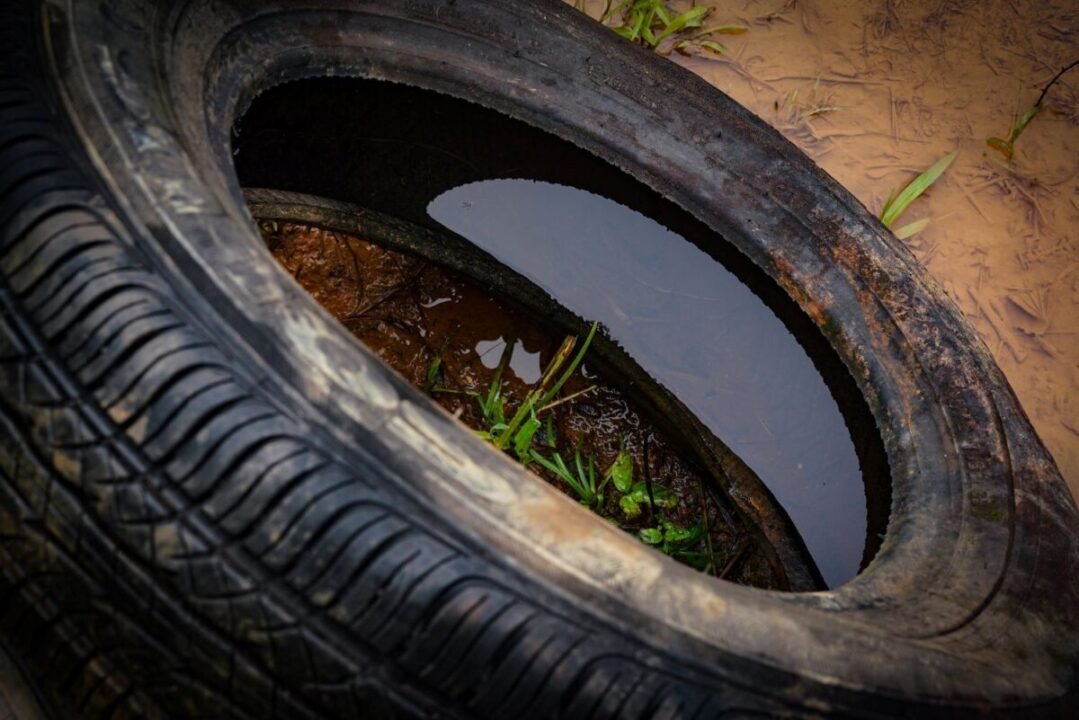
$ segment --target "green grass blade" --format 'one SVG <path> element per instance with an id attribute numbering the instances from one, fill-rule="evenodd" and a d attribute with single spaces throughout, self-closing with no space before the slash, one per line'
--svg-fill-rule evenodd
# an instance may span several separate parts
<path id="1" fill-rule="evenodd" d="M 589 487 L 588 478 L 582 464 L 581 455 L 579 449 L 575 449 L 574 454 L 574 460 L 577 473 L 577 477 L 583 487 Z"/>
<path id="2" fill-rule="evenodd" d="M 1014 144 L 1030 122 L 1041 110 L 1042 106 L 1038 105 L 1034 105 L 1014 122 L 1010 138 L 1010 145 Z"/>
<path id="3" fill-rule="evenodd" d="M 658 42 L 653 32 L 652 28 L 655 23 L 655 19 L 656 13 L 655 8 L 656 2 L 652 0 L 647 1 L 636 5 L 634 12 L 639 13 L 639 17 L 635 25 L 638 29 L 637 35 L 647 47 L 654 48 Z"/>
<path id="4" fill-rule="evenodd" d="M 747 33 L 749 28 L 745 26 L 732 24 L 725 24 L 705 28 L 695 36 L 699 38 L 714 34 L 738 35 Z"/>
<path id="5" fill-rule="evenodd" d="M 702 40 L 695 44 L 718 55 L 726 56 L 730 54 L 728 48 L 720 42 L 713 40 Z"/>
<path id="6" fill-rule="evenodd" d="M 554 453 L 555 462 L 559 469 L 560 475 L 572 488 L 578 495 L 581 500 L 587 503 L 591 503 L 594 498 L 594 496 L 583 477 L 576 476 L 570 471 L 560 453 Z"/>
<path id="7" fill-rule="evenodd" d="M 560 467 L 538 452 L 534 450 L 530 450 L 529 455 L 539 465 L 567 483 L 576 490 L 573 479 L 568 473 L 564 472 L 564 466 Z M 559 457 L 556 452 L 555 457 Z"/>
<path id="8" fill-rule="evenodd" d="M 506 338 L 504 348 L 489 387 L 489 391 L 485 402 L 481 402 L 481 407 L 484 411 L 485 418 L 488 418 L 489 412 L 497 406 L 501 395 L 502 379 L 503 374 L 511 359 L 517 341 L 515 337 L 511 336 Z"/>
<path id="9" fill-rule="evenodd" d="M 515 450 L 522 463 L 526 463 L 529 456 L 529 452 L 534 436 L 541 426 L 541 421 L 533 414 L 522 426 L 515 434 L 513 441 Z"/>
<path id="10" fill-rule="evenodd" d="M 671 20 L 658 37 L 658 42 L 673 34 L 688 28 L 698 27 L 702 25 L 705 17 L 712 11 L 712 7 L 702 7 L 693 8 Z"/>
<path id="11" fill-rule="evenodd" d="M 560 453 L 556 452 L 552 455 L 557 466 L 560 476 L 572 479 L 572 474 L 569 470 L 563 458 Z"/>
<path id="12" fill-rule="evenodd" d="M 426 372 L 424 389 L 428 392 L 434 387 L 439 376 L 442 360 L 442 355 L 440 353 L 435 355 L 429 364 Z"/>
<path id="13" fill-rule="evenodd" d="M 664 0 L 652 0 L 652 7 L 655 13 L 660 19 L 664 26 L 669 26 L 672 22 L 672 18 L 663 1 Z"/>
<path id="14" fill-rule="evenodd" d="M 542 406 L 536 409 L 536 413 L 540 413 L 552 409 L 560 405 L 565 404 L 593 391 L 598 386 L 592 385 L 582 390 L 578 391 Z"/>
<path id="15" fill-rule="evenodd" d="M 908 224 L 894 231 L 894 233 L 898 239 L 905 239 L 915 234 L 924 230 L 928 225 L 931 219 L 927 217 Z"/>
<path id="16" fill-rule="evenodd" d="M 544 439 L 547 446 L 554 449 L 557 445 L 556 432 L 553 423 L 553 415 L 549 414 L 547 418 L 545 430 L 545 437 Z"/>
<path id="17" fill-rule="evenodd" d="M 601 15 L 600 22 L 605 24 L 616 14 L 624 9 L 631 4 L 632 0 L 624 0 L 621 2 L 614 5 L 608 4 L 606 11 Z"/>
<path id="18" fill-rule="evenodd" d="M 639 37 L 645 21 L 646 17 L 644 12 L 640 12 L 636 17 L 636 21 L 633 23 L 627 36 L 629 40 L 634 41 Z"/>
<path id="19" fill-rule="evenodd" d="M 527 417 L 548 404 L 544 399 L 549 396 L 543 394 L 546 386 L 556 374 L 576 345 L 577 337 L 567 337 L 546 369 L 539 383 L 531 389 L 520 405 L 509 423 L 509 433 L 505 438 L 513 436 L 521 424 Z M 496 446 L 501 450 L 505 450 L 507 446 L 506 442 L 499 442 Z M 569 372 L 575 369 L 575 365 L 571 365 Z M 587 349 L 587 345 L 581 350 Z"/>
<path id="20" fill-rule="evenodd" d="M 890 227 L 912 202 L 929 189 L 950 166 L 957 156 L 959 151 L 957 150 L 945 155 L 907 185 L 882 212 L 881 220 L 885 226 Z"/>
<path id="21" fill-rule="evenodd" d="M 546 406 L 568 380 L 577 369 L 584 357 L 593 339 L 598 326 L 598 322 L 593 322 L 583 344 L 570 364 L 554 386 L 541 397 L 538 403 L 540 407 Z"/>

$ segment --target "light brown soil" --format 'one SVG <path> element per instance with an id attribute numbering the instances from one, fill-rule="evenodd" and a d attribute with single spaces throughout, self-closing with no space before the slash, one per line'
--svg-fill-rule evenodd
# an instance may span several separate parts
<path id="1" fill-rule="evenodd" d="M 483 417 L 475 398 L 466 393 L 488 393 L 507 338 L 519 338 L 512 360 L 502 379 L 509 412 L 513 412 L 549 362 L 563 340 L 466 279 L 416 257 L 390 251 L 345 234 L 294 223 L 263 221 L 258 225 L 274 257 L 325 308 L 366 345 L 415 386 L 424 389 L 447 410 L 474 429 L 483 429 Z M 561 397 L 584 393 L 542 414 L 551 416 L 557 448 L 572 469 L 575 448 L 594 458 L 599 476 L 615 461 L 623 442 L 633 460 L 636 483 L 647 479 L 674 492 L 678 505 L 655 513 L 684 528 L 706 518 L 711 531 L 712 554 L 704 541 L 685 549 L 697 552 L 697 566 L 712 565 L 711 573 L 742 584 L 777 589 L 777 584 L 765 557 L 736 519 L 729 523 L 706 488 L 704 474 L 682 458 L 659 430 L 637 412 L 617 388 L 588 372 L 587 363 L 564 387 Z M 602 515 L 631 534 L 656 523 L 650 508 L 645 507 L 638 518 L 628 519 L 618 506 L 619 494 L 608 484 Z M 577 498 L 568 485 L 533 463 L 531 469 L 571 497 Z M 442 356 L 437 377 L 427 377 L 434 358 Z M 548 457 L 553 450 L 540 441 L 535 444 Z M 702 516 L 702 498 L 707 510 Z"/>
<path id="2" fill-rule="evenodd" d="M 1075 494 L 1079 498 L 1079 226 L 1079 67 L 1051 89 L 1044 111 L 1032 121 L 1017 143 L 1014 165 L 1010 170 L 984 142 L 987 136 L 1007 137 L 1013 117 L 1031 107 L 1052 75 L 1078 57 L 1079 10 L 1069 1 L 1025 2 L 1018 0 L 874 0 L 853 3 L 804 0 L 745 0 L 717 5 L 708 24 L 739 23 L 751 28 L 743 35 L 721 37 L 731 56 L 716 59 L 670 56 L 765 119 L 806 152 L 875 213 L 893 188 L 901 186 L 952 149 L 962 150 L 949 172 L 899 220 L 899 225 L 929 216 L 928 228 L 906 243 L 955 301 L 986 342 Z M 590 0 L 588 10 L 596 17 L 604 3 Z M 685 10 L 691 3 L 677 0 L 669 4 Z"/>

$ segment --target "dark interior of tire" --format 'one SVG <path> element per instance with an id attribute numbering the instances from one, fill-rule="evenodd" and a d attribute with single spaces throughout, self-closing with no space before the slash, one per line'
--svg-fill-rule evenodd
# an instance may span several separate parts
<path id="1" fill-rule="evenodd" d="M 802 152 L 718 89 L 561 2 L 499 0 L 120 0 L 2 0 L 0 17 L 0 719 L 391 718 L 1072 717 L 1079 709 L 1079 511 L 1060 472 L 976 330 L 894 234 Z"/>

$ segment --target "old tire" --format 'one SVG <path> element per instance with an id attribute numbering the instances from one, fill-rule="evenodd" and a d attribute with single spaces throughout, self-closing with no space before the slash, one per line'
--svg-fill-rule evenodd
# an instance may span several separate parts
<path id="1" fill-rule="evenodd" d="M 1074 710 L 1079 690 L 1079 516 L 1061 478 L 981 342 L 915 261 L 858 203 L 787 143 L 726 97 L 667 62 L 640 52 L 558 2 L 418 0 L 407 2 L 6 2 L 0 48 L 0 428 L 0 627 L 69 717 L 697 717 L 771 715 L 1061 715 Z M 721 233 L 781 284 L 820 326 L 868 399 L 888 452 L 893 486 L 892 518 L 878 558 L 854 581 L 832 592 L 783 596 L 710 581 L 641 548 L 486 449 L 352 342 L 273 262 L 253 232 L 228 158 L 228 133 L 236 113 L 262 88 L 331 71 L 410 83 L 478 102 L 570 139 L 651 185 Z"/>

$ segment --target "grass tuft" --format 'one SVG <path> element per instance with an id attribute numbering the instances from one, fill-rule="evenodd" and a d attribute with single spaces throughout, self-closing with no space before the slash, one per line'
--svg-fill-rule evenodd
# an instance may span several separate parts
<path id="1" fill-rule="evenodd" d="M 535 471 L 543 471 L 566 486 L 585 507 L 625 529 L 641 527 L 638 518 L 647 517 L 652 526 L 636 531 L 640 540 L 656 549 L 700 570 L 716 573 L 715 560 L 708 529 L 706 509 L 704 522 L 683 528 L 664 517 L 663 512 L 677 507 L 680 498 L 668 488 L 647 478 L 642 482 L 635 482 L 634 462 L 623 438 L 617 455 L 609 467 L 601 472 L 594 456 L 583 452 L 579 444 L 573 448 L 571 456 L 559 450 L 551 410 L 593 390 L 595 385 L 560 398 L 561 389 L 578 370 L 594 338 L 598 324 L 593 323 L 580 345 L 576 336 L 566 337 L 536 384 L 530 387 L 512 415 L 507 405 L 503 379 L 517 342 L 515 337 L 508 338 L 486 392 L 464 392 L 441 385 L 443 346 L 427 367 L 425 389 L 432 393 L 467 394 L 474 398 L 480 409 L 483 424 L 476 434 L 500 450 L 511 454 L 523 465 Z M 607 517 L 606 490 L 613 485 L 615 517 Z M 706 552 L 698 548 L 704 542 Z"/>
<path id="2" fill-rule="evenodd" d="M 999 152 L 1005 159 L 1008 165 L 1011 166 L 1015 153 L 1015 144 L 1030 122 L 1042 109 L 1042 105 L 1034 105 L 1021 115 L 1017 116 L 1013 121 L 1009 136 L 1006 140 L 995 136 L 986 138 L 986 144 L 991 148 Z"/>
<path id="3" fill-rule="evenodd" d="M 1059 70 L 1042 89 L 1036 102 L 1023 113 L 1014 118 L 1007 139 L 994 136 L 986 138 L 986 145 L 999 152 L 1005 159 L 1010 169 L 1015 155 L 1015 144 L 1026 129 L 1029 124 L 1041 111 L 1044 107 L 1043 103 L 1049 91 L 1060 79 L 1064 74 L 1079 65 L 1079 59 Z"/>
<path id="4" fill-rule="evenodd" d="M 727 48 L 714 37 L 721 35 L 739 35 L 748 31 L 747 27 L 735 24 L 722 24 L 705 27 L 705 20 L 714 12 L 712 7 L 698 6 L 681 13 L 672 10 L 664 0 L 623 0 L 616 2 L 608 0 L 598 20 L 626 39 L 664 55 L 674 51 L 684 54 L 706 54 L 729 55 Z M 578 10 L 585 11 L 584 0 L 576 0 L 575 6 Z"/>

